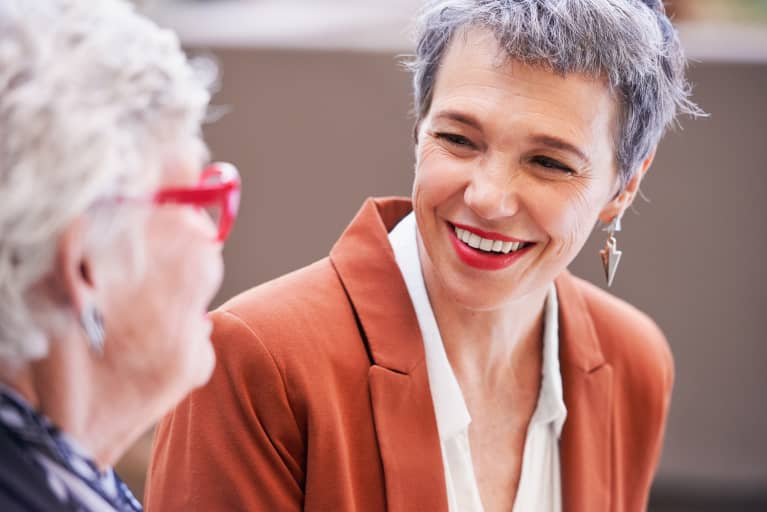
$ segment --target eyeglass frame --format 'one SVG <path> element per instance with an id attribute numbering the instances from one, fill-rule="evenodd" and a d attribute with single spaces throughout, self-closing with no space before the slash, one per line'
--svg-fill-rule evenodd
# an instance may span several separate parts
<path id="1" fill-rule="evenodd" d="M 222 243 L 227 239 L 236 220 L 239 207 L 241 182 L 239 173 L 234 165 L 226 162 L 214 162 L 205 167 L 201 173 L 199 182 L 196 186 L 179 187 L 163 187 L 148 198 L 122 195 L 109 198 L 119 203 L 126 202 L 148 202 L 154 205 L 173 204 L 194 206 L 200 208 L 218 203 L 221 208 L 221 214 L 217 228 L 216 242 Z M 206 183 L 205 180 L 217 175 L 221 180 L 216 183 Z"/>

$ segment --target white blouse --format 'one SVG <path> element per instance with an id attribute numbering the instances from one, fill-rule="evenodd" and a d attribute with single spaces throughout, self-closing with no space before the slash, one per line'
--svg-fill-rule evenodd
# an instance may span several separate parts
<path id="1" fill-rule="evenodd" d="M 425 287 L 417 246 L 415 216 L 411 213 L 396 226 L 389 235 L 389 240 L 412 301 L 424 342 L 428 376 L 440 439 L 449 507 L 450 512 L 482 512 L 483 508 L 473 468 L 469 440 L 469 428 L 471 417 L 465 403 L 461 389 L 450 365 Z M 524 448 L 521 476 L 512 512 L 562 512 L 559 439 L 567 413 L 563 398 L 558 352 L 558 305 L 555 287 L 552 283 L 546 303 L 543 345 L 542 383 L 537 405 L 529 425 Z"/>

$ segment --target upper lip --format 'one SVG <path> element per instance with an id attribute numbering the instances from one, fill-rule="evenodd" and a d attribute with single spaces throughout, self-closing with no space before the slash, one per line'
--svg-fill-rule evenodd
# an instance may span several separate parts
<path id="1" fill-rule="evenodd" d="M 451 223 L 453 226 L 473 233 L 482 238 L 503 241 L 507 242 L 526 243 L 530 243 L 529 241 L 512 237 L 507 236 L 499 233 L 486 231 L 475 227 L 470 226 L 457 223 Z"/>

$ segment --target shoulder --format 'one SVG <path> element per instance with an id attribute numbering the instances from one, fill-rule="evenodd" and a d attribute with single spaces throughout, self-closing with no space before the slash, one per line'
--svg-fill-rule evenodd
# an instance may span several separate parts
<path id="1" fill-rule="evenodd" d="M 654 320 L 645 313 L 627 302 L 612 295 L 600 288 L 579 278 L 571 276 L 575 287 L 579 291 L 591 319 L 602 350 L 608 363 L 618 370 L 622 370 L 629 377 L 641 380 L 659 382 L 663 383 L 665 388 L 670 388 L 673 380 L 673 358 L 669 344 L 665 336 Z"/>
<path id="2" fill-rule="evenodd" d="M 267 316 L 272 317 L 276 314 L 294 314 L 304 309 L 308 306 L 320 307 L 326 302 L 326 298 L 340 299 L 343 292 L 341 284 L 329 258 L 324 258 L 307 266 L 284 275 L 273 280 L 254 287 L 232 298 L 223 304 L 217 311 L 226 311 L 244 318 L 263 315 L 268 312 Z"/>
<path id="3" fill-rule="evenodd" d="M 645 510 L 649 490 L 662 448 L 663 438 L 671 397 L 674 372 L 672 356 L 667 340 L 655 322 L 639 309 L 595 286 L 577 278 L 567 275 L 563 287 L 568 288 L 566 308 L 572 308 L 568 314 L 578 316 L 577 321 L 588 328 L 579 330 L 579 336 L 592 337 L 597 344 L 593 345 L 600 353 L 601 368 L 610 383 L 603 388 L 608 395 L 612 420 L 611 441 L 614 453 L 619 453 L 621 457 L 613 458 L 612 469 L 616 488 L 622 489 L 619 493 L 621 507 L 627 510 Z M 579 408 L 577 400 L 572 400 L 567 407 Z M 580 341 L 573 338 L 573 344 Z"/>
<path id="4" fill-rule="evenodd" d="M 20 446 L 9 437 L 4 429 L 0 427 L 0 510 L 7 512 L 65 510 L 70 509 L 65 504 L 58 500 L 49 487 L 48 481 L 42 469 L 33 463 L 29 454 Z"/>
<path id="5" fill-rule="evenodd" d="M 267 305 L 271 311 L 289 309 L 298 306 L 304 306 L 308 303 L 320 303 L 323 296 L 328 292 L 341 291 L 341 284 L 329 258 L 322 258 L 321 260 L 240 293 L 227 301 L 218 309 L 242 315 L 259 314 Z"/>
<path id="6" fill-rule="evenodd" d="M 252 288 L 234 297 L 218 308 L 214 314 L 225 313 L 236 316 L 255 328 L 267 330 L 276 325 L 284 326 L 287 320 L 296 328 L 308 326 L 327 316 L 343 315 L 348 312 L 348 301 L 343 287 L 329 259 L 325 258 L 312 264 L 268 282 Z"/>
<path id="7" fill-rule="evenodd" d="M 353 310 L 342 284 L 329 259 L 325 258 L 308 266 L 243 292 L 225 303 L 212 314 L 214 325 L 214 339 L 217 330 L 226 329 L 236 331 L 247 338 L 257 338 L 271 353 L 297 352 L 311 350 L 311 346 L 342 334 L 357 333 Z M 229 339 L 229 343 L 238 341 Z"/>
<path id="8" fill-rule="evenodd" d="M 336 381 L 346 381 L 367 373 L 369 366 L 369 356 L 352 306 L 344 288 L 330 260 L 326 258 L 309 266 L 248 290 L 225 303 L 212 314 L 214 327 L 212 337 L 218 360 L 217 367 L 234 379 L 239 375 L 246 381 L 257 378 L 261 386 L 269 374 L 276 386 L 285 387 L 288 397 L 297 397 L 316 389 L 320 380 L 327 386 Z"/>

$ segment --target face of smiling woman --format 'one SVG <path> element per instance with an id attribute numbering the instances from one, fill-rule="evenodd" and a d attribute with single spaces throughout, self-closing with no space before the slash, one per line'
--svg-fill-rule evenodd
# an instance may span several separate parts
<path id="1" fill-rule="evenodd" d="M 626 191 L 613 200 L 620 187 L 613 149 L 618 106 L 604 82 L 574 73 L 566 76 L 506 59 L 492 34 L 478 29 L 457 35 L 441 62 L 429 112 L 420 123 L 413 200 L 420 235 L 419 246 L 425 277 L 432 294 L 436 285 L 452 300 L 472 310 L 491 310 L 532 294 L 542 298 L 548 286 L 579 252 L 598 218 L 608 221 L 634 197 Z M 634 191 L 642 173 L 627 188 Z"/>

